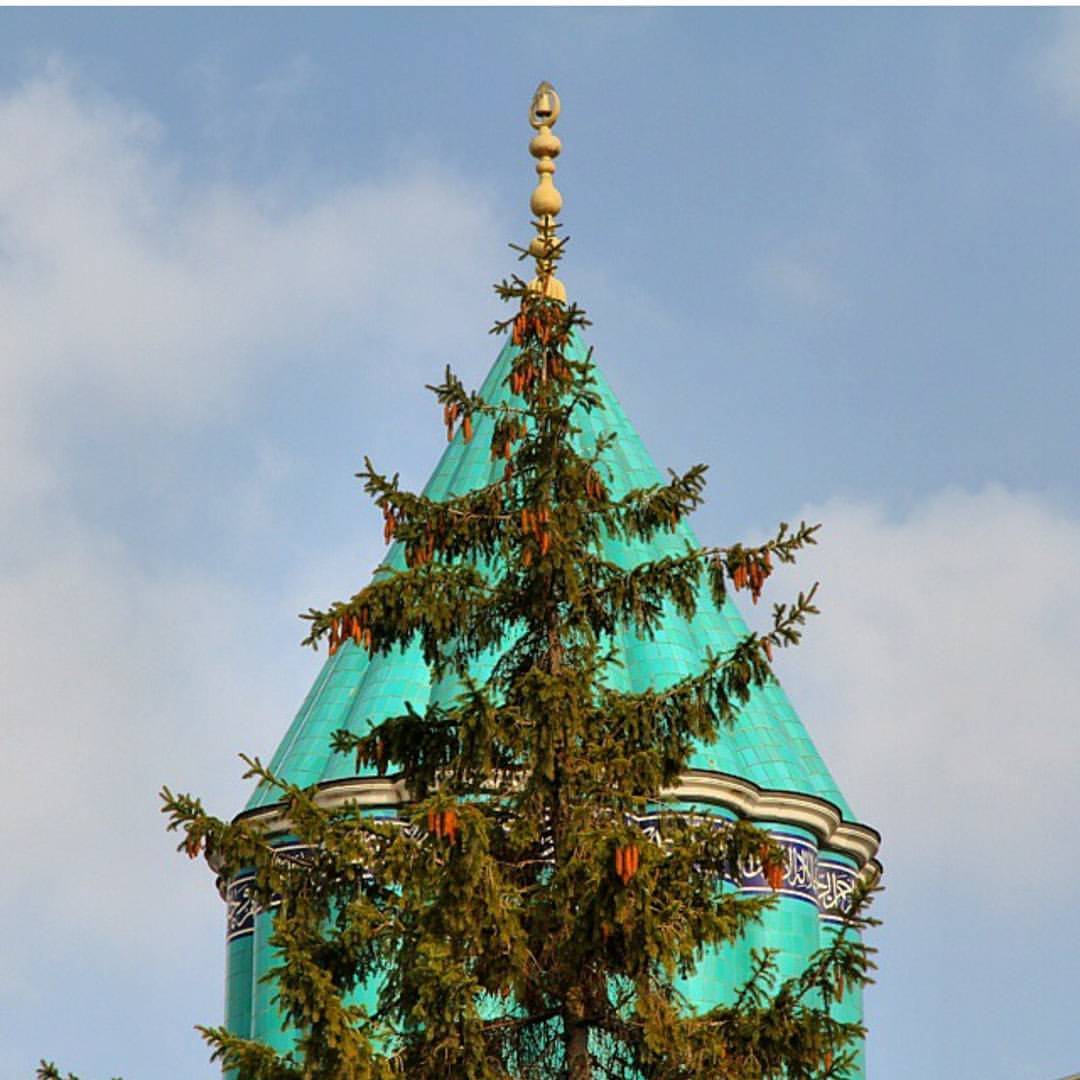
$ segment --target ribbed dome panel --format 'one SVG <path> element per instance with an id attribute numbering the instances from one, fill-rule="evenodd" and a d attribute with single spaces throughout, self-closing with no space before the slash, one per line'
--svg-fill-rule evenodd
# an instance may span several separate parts
<path id="1" fill-rule="evenodd" d="M 354 776 L 353 758 L 330 752 L 331 734 L 341 727 L 360 734 L 385 717 L 403 712 L 407 700 L 420 712 L 432 699 L 448 704 L 456 691 L 452 683 L 434 686 L 418 647 L 374 657 L 348 643 L 326 662 L 272 761 L 272 768 L 287 780 L 303 785 Z M 732 774 L 764 788 L 811 794 L 833 802 L 850 822 L 852 813 L 780 686 L 774 682 L 755 691 L 730 732 L 724 732 L 715 744 L 697 748 L 691 767 Z M 608 676 L 613 684 L 632 691 L 663 687 L 698 670 L 707 648 L 719 654 L 732 648 L 747 632 L 746 624 L 730 597 L 718 611 L 703 583 L 697 614 L 690 621 L 670 612 L 652 640 L 624 631 L 617 642 L 623 664 Z M 664 480 L 601 373 L 597 372 L 598 389 L 606 408 L 580 417 L 579 448 L 588 450 L 602 432 L 615 432 L 618 439 L 605 455 L 609 490 L 613 496 Z M 448 446 L 424 490 L 430 498 L 442 499 L 484 486 L 502 474 L 503 462 L 489 460 L 491 421 L 481 417 L 469 444 L 458 434 Z M 605 553 L 613 561 L 626 567 L 682 550 L 687 540 L 697 543 L 692 530 L 684 523 L 675 533 L 657 536 L 651 543 L 609 542 Z M 481 389 L 484 397 L 493 402 L 511 397 L 506 382 L 515 349 L 505 346 Z M 259 788 L 251 798 L 249 809 L 273 803 L 275 793 Z M 389 566 L 404 567 L 401 545 L 394 545 L 387 556 Z M 492 659 L 477 665 L 475 674 L 482 678 Z M 584 343 L 577 341 L 573 355 L 584 357 Z"/>

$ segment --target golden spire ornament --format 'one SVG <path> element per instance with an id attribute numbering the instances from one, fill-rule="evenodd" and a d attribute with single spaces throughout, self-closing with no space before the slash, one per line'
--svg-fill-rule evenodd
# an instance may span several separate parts
<path id="1" fill-rule="evenodd" d="M 528 251 L 536 262 L 536 277 L 529 283 L 529 289 L 552 299 L 566 303 L 566 289 L 554 276 L 556 264 L 561 255 L 562 241 L 556 237 L 557 225 L 555 219 L 562 207 L 562 197 L 552 180 L 556 169 L 555 161 L 561 150 L 561 140 L 550 130 L 559 117 L 561 107 L 559 97 L 552 85 L 545 81 L 539 85 L 530 104 L 529 123 L 538 132 L 529 143 L 529 152 L 536 160 L 538 183 L 531 196 L 530 207 L 536 219 L 533 223 L 538 233 L 530 242 Z"/>

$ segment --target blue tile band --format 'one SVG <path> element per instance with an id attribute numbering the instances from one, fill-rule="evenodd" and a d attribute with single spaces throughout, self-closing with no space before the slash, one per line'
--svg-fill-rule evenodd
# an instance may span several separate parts
<path id="1" fill-rule="evenodd" d="M 785 852 L 786 858 L 783 881 L 775 891 L 768 882 L 760 859 L 752 854 L 737 864 L 738 877 L 725 874 L 725 878 L 746 894 L 776 894 L 809 903 L 816 907 L 821 918 L 839 924 L 848 910 L 857 877 L 855 870 L 841 862 L 820 856 L 812 841 L 783 832 L 764 830 Z M 228 942 L 254 932 L 256 908 L 250 894 L 254 879 L 252 873 L 246 872 L 232 879 L 226 890 L 227 927 L 226 935 Z M 628 816 L 628 820 L 638 823 L 646 839 L 658 844 L 663 844 L 659 815 Z M 299 844 L 286 844 L 277 849 L 276 856 L 301 868 L 309 861 L 309 848 Z M 400 825 L 415 838 L 420 840 L 427 835 L 425 831 L 396 818 L 384 818 Z M 730 822 L 714 818 L 717 829 L 730 828 Z M 541 856 L 550 856 L 550 847 Z M 695 815 L 694 821 L 703 820 Z"/>

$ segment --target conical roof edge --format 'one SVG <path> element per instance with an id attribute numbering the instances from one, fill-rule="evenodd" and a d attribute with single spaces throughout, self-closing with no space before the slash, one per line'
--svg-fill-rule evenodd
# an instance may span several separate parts
<path id="1" fill-rule="evenodd" d="M 367 652 L 348 643 L 327 659 L 272 760 L 271 768 L 284 779 L 302 786 L 355 776 L 353 759 L 330 751 L 331 733 L 341 728 L 361 733 L 383 718 L 403 711 L 406 700 L 420 711 L 435 696 L 444 696 L 448 689 L 434 686 L 417 647 L 369 658 Z M 697 748 L 690 767 L 736 776 L 765 789 L 808 794 L 835 804 L 847 822 L 856 819 L 780 685 L 774 681 L 754 691 L 729 732 L 723 732 L 714 744 Z M 731 597 L 718 611 L 703 582 L 697 613 L 689 621 L 672 612 L 652 639 L 644 639 L 627 630 L 616 644 L 624 664 L 612 677 L 628 690 L 658 689 L 698 670 L 707 647 L 719 653 L 730 649 L 748 630 Z M 596 370 L 597 388 L 606 408 L 581 417 L 580 445 L 589 447 L 602 432 L 614 432 L 618 438 L 603 459 L 609 470 L 605 478 L 612 496 L 664 480 L 600 370 Z M 459 432 L 444 452 L 424 490 L 432 499 L 443 499 L 488 484 L 502 474 L 503 462 L 489 460 L 490 420 L 480 418 L 472 442 L 465 444 Z M 698 543 L 685 522 L 676 531 L 644 544 L 609 543 L 607 556 L 624 566 L 682 551 L 687 541 Z M 485 399 L 494 402 L 510 397 L 506 381 L 516 349 L 505 345 L 480 389 Z M 252 795 L 248 810 L 274 803 L 274 793 L 261 787 Z M 386 564 L 404 568 L 401 545 L 392 546 Z M 579 337 L 572 347 L 577 358 L 585 356 L 586 347 Z"/>

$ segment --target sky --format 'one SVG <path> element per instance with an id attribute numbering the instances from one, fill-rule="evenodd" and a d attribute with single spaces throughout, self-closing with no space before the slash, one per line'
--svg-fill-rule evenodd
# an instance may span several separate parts
<path id="1" fill-rule="evenodd" d="M 503 312 L 489 285 L 518 268 L 506 244 L 529 238 L 528 100 L 542 78 L 561 93 L 559 184 L 571 243 L 561 277 L 592 318 L 596 357 L 660 467 L 709 463 L 709 499 L 694 524 L 710 543 L 763 538 L 779 520 L 823 522 L 820 547 L 774 588 L 775 597 L 819 579 L 822 614 L 777 672 L 858 816 L 884 834 L 878 982 L 865 997 L 872 1079 L 1050 1080 L 1080 1068 L 1074 997 L 1080 971 L 1075 823 L 1080 817 L 1080 484 L 1076 436 L 1080 397 L 1080 13 L 1046 9 L 5 9 L 0 14 L 0 756 L 8 768 L 1 792 L 0 1076 L 27 1077 L 43 1055 L 88 1079 L 199 1080 L 216 1074 L 192 1025 L 221 1020 L 225 915 L 206 866 L 178 857 L 156 805 L 160 785 L 194 792 L 227 817 L 247 799 L 238 751 L 270 755 L 319 668 L 295 615 L 361 587 L 382 555 L 381 522 L 353 477 L 365 455 L 420 487 L 442 451 L 439 411 L 424 388 L 447 364 L 478 385 L 497 352 L 487 329 Z"/>

